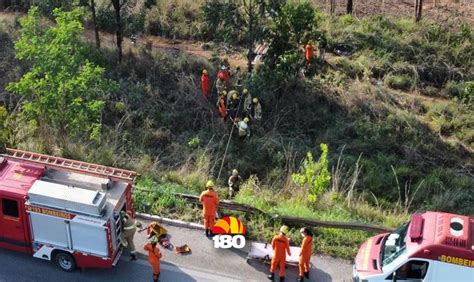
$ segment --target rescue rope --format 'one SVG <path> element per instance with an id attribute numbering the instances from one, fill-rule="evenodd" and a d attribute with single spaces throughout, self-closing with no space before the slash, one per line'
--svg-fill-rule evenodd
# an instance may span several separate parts
<path id="1" fill-rule="evenodd" d="M 233 124 L 228 140 L 226 147 L 221 164 L 217 179 L 217 183 L 219 181 L 220 177 L 223 167 L 226 157 L 227 152 L 229 147 L 232 136 L 233 130 L 234 130 L 234 126 L 237 127 L 239 127 L 238 126 L 231 117 L 229 117 L 231 121 Z M 238 116 L 243 97 L 241 97 L 239 101 L 239 103 L 235 116 Z"/>

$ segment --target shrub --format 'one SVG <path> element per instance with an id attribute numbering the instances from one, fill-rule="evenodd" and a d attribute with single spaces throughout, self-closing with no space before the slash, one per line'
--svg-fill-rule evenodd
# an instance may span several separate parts
<path id="1" fill-rule="evenodd" d="M 171 38 L 177 38 L 188 39 L 192 38 L 197 39 L 201 36 L 201 20 L 199 6 L 195 2 L 188 0 L 182 1 L 175 0 L 171 1 L 159 1 L 156 6 L 154 6 L 144 14 L 144 27 L 147 32 L 153 35 L 159 35 Z"/>
<path id="2" fill-rule="evenodd" d="M 331 178 L 330 174 L 328 170 L 328 162 L 327 158 L 328 150 L 328 146 L 322 143 L 320 146 L 322 153 L 318 161 L 316 163 L 313 159 L 312 153 L 308 151 L 307 156 L 302 165 L 300 169 L 300 173 L 296 173 L 292 175 L 292 179 L 297 185 L 302 186 L 308 185 L 309 195 L 309 200 L 312 202 L 316 202 L 320 194 L 326 190 L 330 183 Z"/>
<path id="3" fill-rule="evenodd" d="M 233 1 L 210 0 L 205 2 L 202 7 L 203 15 L 203 19 L 205 23 L 205 28 L 203 32 L 206 39 L 218 41 L 235 43 L 240 41 L 241 33 L 241 29 L 243 22 L 239 12 L 239 5 Z"/>
<path id="4" fill-rule="evenodd" d="M 413 89 L 415 85 L 415 82 L 413 78 L 407 75 L 394 75 L 390 74 L 385 77 L 385 83 L 391 88 L 401 90 L 408 91 Z"/>

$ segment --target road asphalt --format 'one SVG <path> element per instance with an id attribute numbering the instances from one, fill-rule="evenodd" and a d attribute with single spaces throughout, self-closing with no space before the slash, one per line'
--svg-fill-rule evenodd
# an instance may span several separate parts
<path id="1" fill-rule="evenodd" d="M 215 249 L 212 240 L 207 239 L 202 231 L 165 225 L 171 237 L 171 242 L 176 246 L 188 244 L 193 252 L 188 255 L 181 255 L 173 251 L 161 248 L 162 256 L 160 281 L 269 281 L 266 277 L 269 266 L 255 260 L 247 261 L 249 241 L 244 249 Z M 65 281 L 69 282 L 80 281 L 152 281 L 152 272 L 147 260 L 147 255 L 143 249 L 146 239 L 146 232 L 136 233 L 134 241 L 139 252 L 138 261 L 130 261 L 129 253 L 125 252 L 116 267 L 109 269 L 92 269 L 78 270 L 72 273 L 64 272 L 50 262 L 34 258 L 28 255 L 0 249 L 0 282 L 47 281 Z M 316 255 L 311 258 L 312 268 L 310 274 L 310 281 L 324 282 L 329 281 L 351 281 L 352 266 L 348 261 L 329 257 Z M 289 266 L 286 270 L 286 282 L 297 280 L 297 266 Z M 149 222 L 141 220 L 144 225 Z"/>

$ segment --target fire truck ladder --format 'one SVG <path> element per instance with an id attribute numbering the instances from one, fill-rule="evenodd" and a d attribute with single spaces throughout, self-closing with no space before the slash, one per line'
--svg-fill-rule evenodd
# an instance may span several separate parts
<path id="1" fill-rule="evenodd" d="M 9 159 L 36 164 L 40 164 L 50 168 L 53 168 L 80 173 L 104 178 L 108 178 L 115 181 L 124 181 L 128 183 L 133 183 L 138 174 L 133 171 L 109 167 L 95 164 L 78 161 L 57 157 L 42 154 L 7 148 L 6 149 L 6 154 L 0 155 L 8 159 Z"/>

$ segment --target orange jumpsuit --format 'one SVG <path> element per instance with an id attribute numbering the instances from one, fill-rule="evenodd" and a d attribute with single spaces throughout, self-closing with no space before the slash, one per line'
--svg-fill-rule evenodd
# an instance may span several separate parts
<path id="1" fill-rule="evenodd" d="M 314 53 L 314 49 L 312 44 L 307 44 L 305 50 L 306 48 L 305 57 L 308 65 L 310 63 L 313 58 Z"/>
<path id="2" fill-rule="evenodd" d="M 310 261 L 313 249 L 313 237 L 308 235 L 306 235 L 303 240 L 302 242 L 301 249 L 301 253 L 299 259 L 299 275 L 300 277 L 304 276 L 304 273 L 310 271 Z"/>
<path id="3" fill-rule="evenodd" d="M 200 196 L 200 201 L 203 205 L 203 213 L 205 229 L 210 229 L 214 226 L 217 208 L 219 204 L 219 199 L 218 195 L 215 191 L 211 189 L 207 189 L 207 190 L 202 192 Z"/>
<path id="4" fill-rule="evenodd" d="M 274 251 L 274 254 L 271 263 L 270 272 L 273 273 L 275 272 L 277 266 L 279 266 L 279 276 L 284 278 L 285 274 L 286 258 L 286 254 L 291 255 L 288 238 L 281 234 L 276 236 L 275 236 L 272 241 L 272 247 Z"/>
<path id="5" fill-rule="evenodd" d="M 202 74 L 201 79 L 201 86 L 203 95 L 207 98 L 208 98 L 209 91 L 210 87 L 210 79 L 208 75 L 206 74 Z"/>
<path id="6" fill-rule="evenodd" d="M 160 273 L 160 262 L 161 254 L 158 247 L 153 247 L 152 243 L 148 243 L 144 245 L 144 250 L 148 251 L 148 260 L 153 270 L 153 278 L 156 282 L 158 279 L 158 277 Z"/>
<path id="7" fill-rule="evenodd" d="M 225 120 L 227 116 L 226 98 L 224 96 L 220 96 L 222 97 L 219 97 L 218 106 L 218 110 L 220 117 L 221 117 Z"/>

